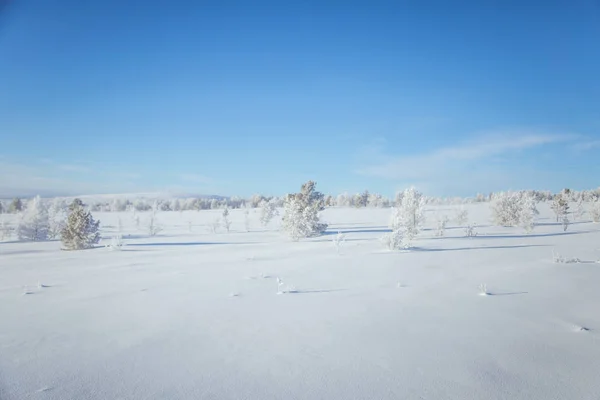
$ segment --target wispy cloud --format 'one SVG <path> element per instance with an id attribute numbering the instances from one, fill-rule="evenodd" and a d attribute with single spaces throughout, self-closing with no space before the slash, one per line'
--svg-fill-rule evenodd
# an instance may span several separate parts
<path id="1" fill-rule="evenodd" d="M 381 153 L 373 161 L 355 171 L 362 175 L 390 180 L 404 184 L 414 184 L 429 188 L 438 187 L 451 192 L 462 191 L 468 186 L 473 190 L 477 190 L 475 181 L 479 180 L 486 185 L 481 186 L 489 187 L 491 182 L 496 182 L 503 185 L 510 184 L 515 165 L 503 162 L 504 157 L 511 157 L 521 152 L 551 144 L 570 141 L 574 139 L 573 135 L 534 133 L 521 131 L 504 134 L 488 134 L 482 135 L 458 145 L 434 149 L 424 153 L 397 156 Z"/>
<path id="2" fill-rule="evenodd" d="M 589 141 L 577 143 L 572 146 L 573 149 L 579 151 L 588 151 L 593 149 L 600 148 L 600 140 L 591 140 L 593 141 Z"/>

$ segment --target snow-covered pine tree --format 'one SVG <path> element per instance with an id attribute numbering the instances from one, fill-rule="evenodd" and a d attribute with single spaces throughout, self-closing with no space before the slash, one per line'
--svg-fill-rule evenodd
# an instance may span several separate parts
<path id="1" fill-rule="evenodd" d="M 19 240 L 34 241 L 43 241 L 48 239 L 48 227 L 49 223 L 48 218 L 48 211 L 45 205 L 39 196 L 37 196 L 32 200 L 30 201 L 27 208 L 23 214 L 17 229 L 17 233 Z"/>
<path id="2" fill-rule="evenodd" d="M 569 206 L 568 203 L 567 196 L 564 191 L 559 194 L 555 195 L 552 203 L 551 208 L 554 212 L 556 216 L 556 221 L 558 222 L 564 219 L 565 215 L 568 215 Z"/>
<path id="3" fill-rule="evenodd" d="M 315 190 L 316 183 L 311 180 L 302 185 L 300 193 L 288 194 L 284 200 L 284 215 L 282 219 L 282 229 L 294 240 L 299 240 L 300 238 L 316 236 L 324 232 L 327 228 L 327 224 L 321 223 L 319 219 L 319 212 L 323 210 L 324 206 L 324 195 Z"/>
<path id="4" fill-rule="evenodd" d="M 23 211 L 23 206 L 22 202 L 20 198 L 14 198 L 8 208 L 8 212 L 11 213 L 17 213 Z"/>
<path id="5" fill-rule="evenodd" d="M 66 225 L 63 229 L 61 234 L 61 238 L 63 245 L 63 250 L 78 250 L 92 248 L 100 241 L 99 227 L 100 221 L 95 221 L 90 212 L 85 210 L 82 201 L 76 198 L 69 207 L 69 213 Z"/>
<path id="6" fill-rule="evenodd" d="M 413 186 L 403 192 L 401 196 L 397 196 L 399 202 L 393 210 L 390 225 L 392 232 L 384 236 L 383 241 L 389 248 L 395 250 L 403 248 L 409 248 L 413 241 L 420 231 L 420 226 L 423 222 L 424 218 L 423 216 L 425 200 L 421 193 L 417 191 Z"/>

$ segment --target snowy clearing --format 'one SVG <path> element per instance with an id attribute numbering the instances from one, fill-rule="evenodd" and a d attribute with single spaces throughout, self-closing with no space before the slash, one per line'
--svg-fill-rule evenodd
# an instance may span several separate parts
<path id="1" fill-rule="evenodd" d="M 465 205 L 477 236 L 466 237 L 465 224 L 458 226 L 454 219 L 458 206 L 427 206 L 425 229 L 419 234 L 411 251 L 388 251 L 380 240 L 388 232 L 390 209 L 329 208 L 321 214 L 329 226 L 325 235 L 293 242 L 278 232 L 278 217 L 265 228 L 260 225 L 258 210 L 250 210 L 248 233 L 243 210 L 231 210 L 231 233 L 212 225 L 222 211 L 158 212 L 154 222 L 161 228 L 151 237 L 147 225 L 151 213 L 138 213 L 139 223 L 128 212 L 93 214 L 100 221 L 103 238 L 98 248 L 74 252 L 60 251 L 61 242 L 0 242 L 0 399 L 413 399 L 593 399 L 600 393 L 600 290 L 600 225 L 585 221 L 573 221 L 565 233 L 547 204 L 540 205 L 538 224 L 530 235 L 522 229 L 491 226 L 489 204 Z M 448 215 L 444 236 L 436 236 L 436 216 Z M 554 262 L 556 253 L 576 263 Z M 114 240 L 120 224 L 122 240 Z"/>

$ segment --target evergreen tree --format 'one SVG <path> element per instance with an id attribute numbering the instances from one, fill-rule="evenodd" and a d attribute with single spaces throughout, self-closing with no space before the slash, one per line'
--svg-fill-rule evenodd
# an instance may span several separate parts
<path id="1" fill-rule="evenodd" d="M 23 206 L 22 202 L 20 198 L 14 198 L 9 206 L 8 211 L 10 213 L 17 213 L 23 211 Z"/>
<path id="2" fill-rule="evenodd" d="M 319 212 L 324 209 L 324 195 L 315 190 L 316 183 L 311 180 L 302 185 L 300 193 L 289 194 L 285 197 L 284 204 L 284 215 L 282 221 L 282 228 L 294 241 L 304 237 L 310 237 L 319 235 L 326 230 L 327 226 L 319 221 Z"/>
<path id="3" fill-rule="evenodd" d="M 95 221 L 89 211 L 85 211 L 83 203 L 80 199 L 75 199 L 69 207 L 70 212 L 68 217 L 66 226 L 63 229 L 61 235 L 64 250 L 78 250 L 91 248 L 100 241 L 100 235 L 98 230 L 100 221 Z"/>

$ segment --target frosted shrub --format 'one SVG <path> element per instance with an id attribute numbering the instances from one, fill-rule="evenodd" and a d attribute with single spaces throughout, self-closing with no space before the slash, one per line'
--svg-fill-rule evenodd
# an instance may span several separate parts
<path id="1" fill-rule="evenodd" d="M 521 205 L 521 197 L 519 193 L 501 192 L 494 196 L 494 198 L 491 204 L 493 220 L 496 225 L 503 226 L 515 226 L 519 224 L 519 220 Z"/>
<path id="2" fill-rule="evenodd" d="M 10 237 L 12 231 L 9 225 L 8 224 L 4 214 L 0 214 L 0 241 L 2 241 Z"/>
<path id="3" fill-rule="evenodd" d="M 523 227 L 527 234 L 533 231 L 535 224 L 535 216 L 539 213 L 536 207 L 536 203 L 535 198 L 533 194 L 527 193 L 522 193 L 520 200 L 518 217 L 520 226 Z"/>
<path id="4" fill-rule="evenodd" d="M 473 224 L 468 224 L 465 228 L 465 236 L 468 237 L 473 237 L 477 236 L 475 229 L 476 226 Z"/>
<path id="5" fill-rule="evenodd" d="M 245 209 L 247 210 L 244 210 L 244 224 L 246 232 L 249 232 L 250 230 L 250 223 L 249 214 L 249 210 Z"/>
<path id="6" fill-rule="evenodd" d="M 556 221 L 558 222 L 564 218 L 568 213 L 569 208 L 568 201 L 565 195 L 562 193 L 554 196 L 554 199 L 551 205 L 551 209 L 553 210 L 556 216 Z"/>
<path id="7" fill-rule="evenodd" d="M 213 234 L 217 233 L 221 225 L 221 220 L 218 218 L 217 218 L 211 223 L 210 227 Z"/>
<path id="8" fill-rule="evenodd" d="M 568 258 L 564 257 L 558 253 L 553 249 L 552 252 L 553 262 L 556 263 L 579 263 L 582 261 L 577 258 Z"/>
<path id="9" fill-rule="evenodd" d="M 147 226 L 148 234 L 151 236 L 155 236 L 160 232 L 162 231 L 162 228 L 157 219 L 156 214 L 153 210 L 148 220 Z"/>
<path id="10" fill-rule="evenodd" d="M 592 203 L 590 210 L 590 218 L 591 216 L 593 222 L 596 223 L 600 223 L 600 200 L 597 200 Z"/>
<path id="11" fill-rule="evenodd" d="M 449 219 L 447 216 L 437 217 L 436 224 L 437 222 L 436 236 L 441 237 L 445 236 L 445 231 L 447 223 L 448 223 Z"/>
<path id="12" fill-rule="evenodd" d="M 403 192 L 401 196 L 396 196 L 399 200 L 397 207 L 393 209 L 390 224 L 393 233 L 386 235 L 383 240 L 389 248 L 409 248 L 412 242 L 420 231 L 420 227 L 423 222 L 424 200 L 422 194 L 411 187 Z M 398 247 L 399 239 L 401 242 L 400 247 Z"/>
<path id="13" fill-rule="evenodd" d="M 584 199 L 585 198 L 581 197 L 577 204 L 577 210 L 576 208 L 575 218 L 580 221 L 582 220 L 585 214 Z"/>
<path id="14" fill-rule="evenodd" d="M 567 215 L 565 215 L 567 214 L 563 215 L 562 224 L 563 231 L 565 232 L 567 231 L 570 224 L 570 222 Z"/>
<path id="15" fill-rule="evenodd" d="M 78 250 L 91 248 L 100 241 L 100 235 L 98 230 L 100 222 L 94 220 L 90 212 L 85 210 L 80 199 L 75 199 L 69 208 L 69 213 L 66 224 L 61 233 L 61 238 L 64 250 Z"/>
<path id="16" fill-rule="evenodd" d="M 302 238 L 316 236 L 321 234 L 327 229 L 327 224 L 321 223 L 319 219 L 319 212 L 324 208 L 324 197 L 322 193 L 315 191 L 316 183 L 309 181 L 302 185 L 301 193 L 289 194 L 285 197 L 284 204 L 284 215 L 282 221 L 282 229 L 294 240 L 298 240 Z"/>
<path id="17" fill-rule="evenodd" d="M 480 284 L 479 287 L 479 294 L 483 296 L 487 296 L 491 294 L 488 292 L 487 285 L 485 284 Z"/>
<path id="18" fill-rule="evenodd" d="M 345 241 L 345 235 L 338 231 L 338 234 L 333 237 L 332 241 L 335 247 L 338 254 L 340 254 L 341 248 L 341 247 Z"/>
<path id="19" fill-rule="evenodd" d="M 66 208 L 62 200 L 57 198 L 53 201 L 51 205 L 48 209 L 48 238 L 53 239 L 58 238 L 60 234 L 66 223 Z"/>
<path id="20" fill-rule="evenodd" d="M 49 233 L 49 227 L 48 210 L 38 195 L 33 200 L 29 202 L 27 208 L 23 213 L 17 229 L 17 233 L 19 240 L 30 241 L 43 241 L 48 239 Z"/>
<path id="21" fill-rule="evenodd" d="M 113 236 L 110 243 L 106 247 L 113 251 L 119 251 L 123 249 L 121 248 L 126 247 L 121 234 L 118 234 L 114 236 Z"/>
<path id="22" fill-rule="evenodd" d="M 264 200 L 260 203 L 260 221 L 263 226 L 267 226 L 274 216 L 275 217 L 278 213 L 276 202 L 273 198 L 272 200 L 268 201 Z"/>
<path id="23" fill-rule="evenodd" d="M 399 228 L 385 235 L 381 238 L 382 244 L 390 250 L 395 250 L 408 249 L 411 244 L 411 240 L 406 238 L 402 229 L 403 228 Z"/>
<path id="24" fill-rule="evenodd" d="M 468 212 L 465 208 L 461 208 L 456 211 L 455 221 L 460 227 L 468 222 Z"/>
<path id="25" fill-rule="evenodd" d="M 230 231 L 231 222 L 229 219 L 229 210 L 227 207 L 223 210 L 222 217 L 222 223 L 228 234 Z"/>

